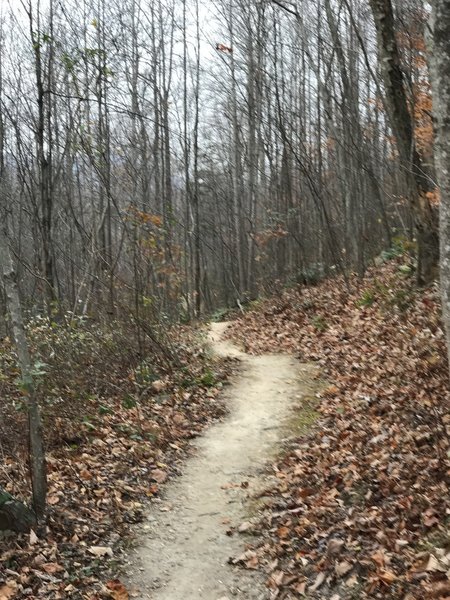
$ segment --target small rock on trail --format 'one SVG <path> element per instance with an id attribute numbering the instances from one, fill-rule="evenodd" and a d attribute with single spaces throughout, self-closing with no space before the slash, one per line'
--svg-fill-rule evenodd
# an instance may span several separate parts
<path id="1" fill-rule="evenodd" d="M 183 475 L 167 485 L 162 502 L 153 504 L 145 526 L 146 536 L 136 554 L 131 558 L 130 587 L 139 591 L 131 597 L 156 600 L 264 600 L 270 597 L 262 575 L 256 571 L 246 571 L 228 563 L 228 558 L 240 555 L 245 549 L 245 537 L 237 533 L 227 536 L 227 530 L 249 520 L 247 500 L 252 491 L 265 487 L 260 471 L 276 450 L 276 444 L 284 435 L 283 424 L 302 392 L 309 393 L 315 369 L 308 365 L 302 365 L 291 356 L 279 354 L 258 356 L 248 356 L 222 337 L 228 323 L 215 323 L 211 325 L 210 342 L 213 350 L 217 355 L 238 357 L 242 364 L 239 374 L 233 377 L 225 392 L 230 411 L 226 420 L 211 427 L 204 436 L 195 441 L 196 454 L 186 462 Z"/>

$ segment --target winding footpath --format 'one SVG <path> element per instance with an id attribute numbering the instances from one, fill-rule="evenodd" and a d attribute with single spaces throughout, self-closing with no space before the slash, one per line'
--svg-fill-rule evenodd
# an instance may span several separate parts
<path id="1" fill-rule="evenodd" d="M 183 475 L 166 486 L 162 504 L 151 507 L 142 544 L 131 559 L 129 575 L 132 598 L 159 600 L 263 600 L 270 597 L 262 576 L 256 571 L 246 571 L 228 563 L 230 557 L 240 555 L 245 549 L 246 537 L 236 533 L 230 536 L 226 532 L 249 519 L 249 499 L 255 491 L 264 489 L 269 482 L 262 469 L 280 446 L 280 442 L 287 434 L 286 424 L 295 405 L 314 388 L 315 367 L 301 364 L 291 356 L 281 354 L 248 356 L 222 337 L 228 323 L 211 324 L 210 341 L 212 351 L 221 356 L 239 358 L 242 367 L 223 392 L 229 407 L 229 414 L 225 420 L 210 427 L 202 437 L 196 440 L 194 456 L 186 462 Z"/>

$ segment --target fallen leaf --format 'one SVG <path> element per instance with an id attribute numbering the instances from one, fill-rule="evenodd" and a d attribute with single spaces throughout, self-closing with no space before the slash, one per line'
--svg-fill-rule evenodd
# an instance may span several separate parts
<path id="1" fill-rule="evenodd" d="M 430 598 L 437 598 L 442 597 L 450 594 L 450 581 L 441 581 L 432 584 L 429 589 L 428 593 Z"/>
<path id="2" fill-rule="evenodd" d="M 323 390 L 322 394 L 326 396 L 328 396 L 335 395 L 339 393 L 339 388 L 335 385 L 331 385 L 329 386 Z"/>
<path id="3" fill-rule="evenodd" d="M 272 573 L 267 583 L 268 587 L 272 589 L 276 589 L 280 587 L 283 583 L 284 575 L 283 571 L 277 570 Z"/>
<path id="4" fill-rule="evenodd" d="M 378 550 L 378 551 L 373 554 L 372 554 L 370 558 L 380 567 L 384 567 L 386 561 L 386 557 L 383 551 L 382 550 Z"/>
<path id="5" fill-rule="evenodd" d="M 303 595 L 305 595 L 306 587 L 307 584 L 306 581 L 301 581 L 303 582 L 299 582 L 293 585 L 293 590 L 297 593 Z"/>
<path id="6" fill-rule="evenodd" d="M 290 532 L 289 528 L 285 526 L 278 528 L 277 533 L 277 534 L 280 539 L 284 539 L 288 537 Z"/>
<path id="7" fill-rule="evenodd" d="M 245 532 L 251 529 L 252 527 L 252 523 L 248 522 L 244 522 L 239 525 L 238 530 L 241 533 Z"/>
<path id="8" fill-rule="evenodd" d="M 396 579 L 396 575 L 392 571 L 381 569 L 378 574 L 379 579 L 384 583 L 388 585 L 392 584 Z"/>
<path id="9" fill-rule="evenodd" d="M 312 592 L 316 590 L 322 585 L 326 578 L 326 573 L 324 572 L 319 572 L 317 576 L 314 583 L 311 587 L 308 588 L 308 592 Z"/>
<path id="10" fill-rule="evenodd" d="M 129 595 L 127 590 L 124 584 L 120 580 L 116 579 L 115 580 L 111 580 L 107 582 L 106 586 L 108 589 L 110 596 L 113 600 L 129 600 Z"/>
<path id="11" fill-rule="evenodd" d="M 166 384 L 164 381 L 160 380 L 156 380 L 152 382 L 152 387 L 156 392 L 160 392 L 166 388 Z"/>
<path id="12" fill-rule="evenodd" d="M 356 574 L 352 574 L 345 582 L 345 585 L 350 588 L 351 588 L 357 585 L 359 580 Z"/>
<path id="13" fill-rule="evenodd" d="M 100 546 L 90 546 L 88 550 L 91 554 L 97 557 L 102 557 L 106 556 L 111 557 L 113 556 L 113 552 L 111 548 L 110 547 Z"/>
<path id="14" fill-rule="evenodd" d="M 59 572 L 64 571 L 64 567 L 63 566 L 53 562 L 48 562 L 50 563 L 44 563 L 41 567 L 45 572 L 49 574 L 53 574 Z"/>
<path id="15" fill-rule="evenodd" d="M 13 598 L 16 593 L 17 589 L 17 584 L 14 582 L 8 582 L 0 586 L 0 600 L 9 600 Z"/>
<path id="16" fill-rule="evenodd" d="M 353 565 L 347 561 L 342 561 L 335 566 L 335 571 L 338 577 L 341 577 L 347 574 L 353 567 Z"/>
<path id="17" fill-rule="evenodd" d="M 160 484 L 165 482 L 167 478 L 167 472 L 164 471 L 160 469 L 156 469 L 151 472 L 150 477 L 155 481 Z"/>
<path id="18" fill-rule="evenodd" d="M 327 555 L 330 556 L 337 556 L 342 550 L 345 544 L 343 540 L 337 538 L 333 538 L 328 541 L 327 548 Z"/>
<path id="19" fill-rule="evenodd" d="M 29 536 L 29 541 L 30 545 L 34 545 L 38 543 L 39 539 L 34 531 L 31 528 Z"/>
<path id="20" fill-rule="evenodd" d="M 258 568 L 259 564 L 259 560 L 257 556 L 255 555 L 254 555 L 245 562 L 245 566 L 249 569 L 254 569 Z"/>
<path id="21" fill-rule="evenodd" d="M 430 554 L 428 561 L 425 568 L 425 571 L 430 572 L 445 572 L 447 571 L 447 567 L 442 564 L 441 563 L 433 554 Z"/>

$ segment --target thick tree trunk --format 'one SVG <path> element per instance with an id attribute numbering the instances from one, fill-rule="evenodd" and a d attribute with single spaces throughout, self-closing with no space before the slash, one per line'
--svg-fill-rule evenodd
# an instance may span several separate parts
<path id="1" fill-rule="evenodd" d="M 439 258 L 439 245 L 437 212 L 430 204 L 427 194 L 433 191 L 434 187 L 416 147 L 413 131 L 413 118 L 408 108 L 408 102 L 405 87 L 404 77 L 401 66 L 400 55 L 395 35 L 394 17 L 392 4 L 391 0 L 370 0 L 377 32 L 378 48 L 381 70 L 385 89 L 386 105 L 391 126 L 396 139 L 400 159 L 405 167 L 410 188 L 409 194 L 411 207 L 413 212 L 417 235 L 418 253 L 418 280 L 420 284 L 432 281 L 436 277 Z"/>
<path id="2" fill-rule="evenodd" d="M 432 61 L 433 107 L 437 134 L 436 157 L 437 173 L 441 196 L 440 205 L 440 274 L 443 317 L 446 330 L 448 355 L 450 360 L 450 0 L 435 0 L 433 10 L 433 54 Z"/>

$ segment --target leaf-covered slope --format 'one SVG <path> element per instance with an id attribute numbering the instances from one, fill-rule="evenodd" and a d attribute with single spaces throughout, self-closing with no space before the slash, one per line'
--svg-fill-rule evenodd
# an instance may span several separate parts
<path id="1" fill-rule="evenodd" d="M 294 442 L 290 451 L 272 466 L 279 483 L 270 493 L 271 500 L 261 526 L 263 537 L 256 551 L 259 562 L 269 573 L 268 585 L 279 598 L 300 597 L 305 591 L 323 598 L 361 598 L 370 597 L 406 599 L 450 596 L 450 538 L 448 532 L 449 498 L 445 481 L 448 465 L 449 390 L 445 351 L 437 289 L 415 290 L 404 264 L 395 262 L 369 272 L 363 281 L 352 281 L 353 290 L 349 293 L 341 279 L 328 280 L 316 287 L 284 291 L 277 297 L 266 301 L 234 323 L 231 335 L 251 352 L 286 351 L 295 353 L 303 361 L 318 361 L 331 385 L 322 393 L 318 407 L 321 417 L 313 432 Z"/>
<path id="2" fill-rule="evenodd" d="M 99 327 L 79 323 L 74 329 L 44 321 L 30 326 L 29 336 L 34 358 L 42 367 L 38 380 L 47 440 L 48 498 L 48 526 L 46 535 L 13 535 L 0 540 L 0 598 L 91 599 L 109 598 L 120 600 L 128 599 L 128 592 L 116 578 L 123 558 L 123 546 L 129 539 L 131 524 L 142 522 L 146 502 L 159 494 L 159 488 L 169 476 L 178 473 L 190 439 L 199 434 L 208 423 L 223 414 L 225 407 L 216 399 L 230 365 L 210 359 L 197 338 L 197 334 L 187 331 L 172 331 L 169 337 L 178 363 L 171 366 L 150 352 L 144 357 L 137 351 L 132 337 L 118 325 L 114 336 Z M 0 402 L 3 418 L 0 430 L 2 457 L 0 484 L 15 496 L 26 500 L 30 495 L 26 459 L 26 428 L 14 358 L 8 340 L 4 340 L 0 353 L 3 364 Z"/>

